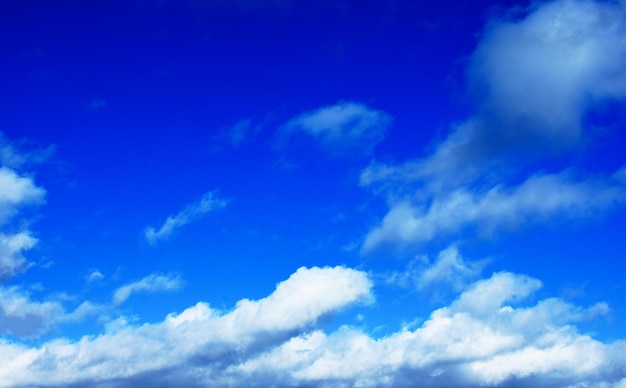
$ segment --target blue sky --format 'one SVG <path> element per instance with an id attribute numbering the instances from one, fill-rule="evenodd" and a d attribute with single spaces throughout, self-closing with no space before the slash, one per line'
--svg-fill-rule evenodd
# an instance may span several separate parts
<path id="1" fill-rule="evenodd" d="M 3 53 L 0 94 L 0 387 L 263 386 L 573 386 L 626 387 L 626 239 L 625 101 L 626 97 L 626 4 L 622 1 L 475 2 L 351 1 L 170 1 L 4 2 L 0 10 L 0 36 Z"/>

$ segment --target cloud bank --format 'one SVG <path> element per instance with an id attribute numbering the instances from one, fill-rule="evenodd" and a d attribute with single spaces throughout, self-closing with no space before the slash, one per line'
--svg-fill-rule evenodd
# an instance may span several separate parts
<path id="1" fill-rule="evenodd" d="M 0 387 L 35 385 L 44 387 L 65 386 L 126 387 L 142 385 L 239 386 L 255 383 L 266 386 L 413 386 L 419 381 L 420 386 L 504 386 L 512 384 L 532 386 L 614 386 L 624 382 L 626 342 L 606 344 L 578 332 L 573 323 L 607 313 L 609 308 L 603 302 L 586 308 L 572 305 L 556 298 L 543 299 L 532 305 L 525 303 L 541 286 L 540 280 L 507 272 L 499 272 L 469 285 L 448 305 L 432 312 L 422 325 L 414 330 L 402 329 L 379 339 L 348 325 L 328 334 L 318 329 L 323 318 L 354 304 L 372 301 L 372 283 L 365 273 L 345 267 L 300 268 L 278 286 L 273 293 L 260 300 L 241 300 L 230 312 L 222 313 L 201 302 L 177 314 L 170 314 L 160 323 L 133 326 L 123 322 L 98 337 L 84 337 L 76 343 L 58 338 L 35 348 L 0 340 L 0 355 L 7 363 L 0 371 Z"/>

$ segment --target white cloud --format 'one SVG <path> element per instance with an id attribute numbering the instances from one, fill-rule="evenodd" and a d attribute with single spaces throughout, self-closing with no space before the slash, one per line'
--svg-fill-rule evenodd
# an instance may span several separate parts
<path id="1" fill-rule="evenodd" d="M 295 133 L 304 132 L 317 140 L 327 149 L 334 152 L 342 152 L 348 150 L 356 150 L 368 155 L 378 143 L 383 140 L 384 136 L 392 121 L 392 117 L 381 111 L 372 109 L 362 104 L 351 102 L 341 102 L 334 105 L 323 107 L 316 110 L 304 113 L 286 123 L 282 129 L 282 136 L 290 136 Z"/>
<path id="2" fill-rule="evenodd" d="M 189 223 L 200 218 L 209 212 L 221 209 L 227 205 L 227 201 L 218 197 L 216 191 L 211 191 L 204 194 L 202 198 L 197 202 L 188 205 L 185 209 L 173 216 L 169 216 L 161 227 L 157 228 L 150 226 L 144 230 L 144 236 L 150 244 L 154 244 L 160 240 L 166 239 L 177 230 Z"/>
<path id="3" fill-rule="evenodd" d="M 6 223 L 17 211 L 20 206 L 39 203 L 43 201 L 45 196 L 45 191 L 35 185 L 31 178 L 20 176 L 13 170 L 4 166 L 0 168 L 0 226 Z"/>
<path id="4" fill-rule="evenodd" d="M 486 31 L 473 57 L 469 73 L 480 99 L 475 117 L 457 128 L 420 167 L 424 175 L 444 179 L 471 179 L 479 167 L 494 157 L 518 156 L 520 152 L 543 156 L 547 150 L 559 150 L 576 144 L 580 137 L 585 114 L 603 99 L 626 98 L 626 11 L 616 4 L 574 0 L 565 0 L 537 5 L 523 20 L 493 22 Z"/>
<path id="5" fill-rule="evenodd" d="M 13 334 L 18 337 L 31 337 L 36 336 L 49 329 L 54 321 L 64 314 L 64 308 L 59 302 L 53 301 L 37 302 L 30 299 L 29 295 L 17 287 L 13 286 L 8 288 L 0 287 L 0 332 Z"/>
<path id="6" fill-rule="evenodd" d="M 36 244 L 37 240 L 28 233 L 30 232 L 21 232 L 16 234 L 8 234 L 0 233 L 0 280 L 8 279 L 23 271 L 29 267 L 29 264 L 23 255 L 23 252 L 29 250 Z"/>
<path id="7" fill-rule="evenodd" d="M 626 10 L 615 3 L 576 0 L 534 3 L 522 17 L 491 21 L 471 58 L 468 74 L 472 95 L 476 101 L 475 112 L 472 118 L 453 126 L 448 137 L 436 146 L 432 155 L 398 165 L 373 164 L 362 176 L 362 183 L 366 185 L 376 181 L 392 179 L 418 181 L 431 191 L 445 191 L 452 187 L 467 184 L 476 179 L 484 179 L 512 168 L 511 161 L 518 165 L 529 159 L 545 157 L 578 144 L 582 134 L 586 114 L 598 104 L 606 100 L 626 98 Z"/>
<path id="8" fill-rule="evenodd" d="M 447 306 L 433 311 L 420 327 L 413 330 L 404 329 L 381 338 L 374 338 L 362 331 L 346 326 L 328 334 L 315 327 L 320 318 L 356 303 L 371 300 L 371 282 L 363 272 L 342 267 L 328 268 L 301 268 L 267 297 L 256 301 L 241 300 L 231 312 L 221 313 L 200 302 L 178 314 L 169 314 L 162 323 L 133 326 L 122 318 L 104 334 L 74 342 L 58 339 L 33 347 L 0 340 L 0 357 L 7 363 L 0 370 L 0 386 L 77 386 L 114 387 L 183 385 L 188 386 L 241 386 L 253 381 L 262 386 L 413 386 L 417 380 L 421 386 L 506 386 L 510 384 L 539 387 L 562 386 L 614 386 L 624 382 L 626 342 L 605 344 L 577 331 L 573 323 L 609 311 L 605 303 L 585 308 L 572 305 L 557 298 L 544 299 L 531 306 L 526 302 L 541 286 L 540 280 L 507 272 L 496 273 L 471 285 Z"/>
<path id="9" fill-rule="evenodd" d="M 0 169 L 0 226 L 5 227 L 18 212 L 21 207 L 27 205 L 39 204 L 44 201 L 46 192 L 41 188 L 37 187 L 30 177 L 20 176 L 13 170 L 3 165 Z M 26 269 L 29 265 L 22 254 L 33 247 L 37 241 L 28 230 L 20 230 L 22 231 L 9 233 L 5 232 L 0 232 L 0 281 L 10 278 Z M 12 154 L 17 158 L 18 154 Z M 0 141 L 4 140 L 0 136 Z"/>
<path id="10" fill-rule="evenodd" d="M 133 293 L 142 292 L 150 292 L 150 293 L 162 291 L 172 291 L 180 289 L 184 285 L 184 281 L 179 276 L 158 274 L 151 274 L 138 281 L 127 284 L 120 287 L 113 293 L 113 304 L 118 305 L 126 301 Z"/>
<path id="11" fill-rule="evenodd" d="M 280 346 L 227 369 L 226 374 L 233 381 L 256 381 L 262 384 L 292 386 L 413 386 L 417 380 L 421 386 L 463 386 L 504 385 L 516 383 L 520 386 L 552 386 L 612 384 L 623 378 L 623 371 L 626 364 L 620 354 L 626 346 L 623 342 L 607 345 L 580 334 L 570 324 L 598 307 L 586 309 L 570 305 L 558 299 L 543 300 L 531 307 L 513 307 L 512 303 L 524 300 L 541 286 L 539 280 L 504 272 L 476 283 L 448 306 L 434 311 L 422 326 L 413 331 L 404 330 L 377 340 L 358 330 L 345 327 L 329 335 L 319 331 L 296 336 Z"/>
<path id="12" fill-rule="evenodd" d="M 569 170 L 558 174 L 545 174 L 532 176 L 517 187 L 508 188 L 496 186 L 484 192 L 473 192 L 464 187 L 454 190 L 447 194 L 442 194 L 429 201 L 413 201 L 406 199 L 393 204 L 380 225 L 367 234 L 363 247 L 365 252 L 385 243 L 414 244 L 424 243 L 441 236 L 447 236 L 462 231 L 469 226 L 478 226 L 482 233 L 489 234 L 502 227 L 512 227 L 526 222 L 541 221 L 556 217 L 576 218 L 589 216 L 598 211 L 622 204 L 626 195 L 626 186 L 618 180 L 577 180 Z"/>
<path id="13" fill-rule="evenodd" d="M 343 267 L 329 268 L 301 268 L 287 280 L 278 284 L 273 294 L 259 301 L 241 300 L 231 312 L 221 314 L 204 303 L 199 303 L 178 314 L 171 314 L 160 324 L 145 324 L 139 327 L 125 326 L 125 321 L 120 321 L 116 329 L 95 338 L 85 337 L 79 341 L 53 340 L 36 349 L 0 340 L 0 357 L 7 363 L 0 370 L 0 387 L 34 385 L 43 386 L 69 386 L 73 384 L 119 386 L 166 384 L 182 385 L 216 383 L 224 368 L 273 347 L 290 336 L 307 330 L 321 318 L 357 302 L 366 301 L 370 298 L 371 283 L 364 273 Z M 244 380 L 238 380 L 238 385 L 244 384 Z M 226 379 L 219 384 L 228 384 Z"/>

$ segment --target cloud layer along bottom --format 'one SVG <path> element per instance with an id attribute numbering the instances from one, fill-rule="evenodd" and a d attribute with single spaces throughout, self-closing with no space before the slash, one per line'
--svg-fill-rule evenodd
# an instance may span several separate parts
<path id="1" fill-rule="evenodd" d="M 106 333 L 96 337 L 84 337 L 75 343 L 58 338 L 34 348 L 4 340 L 0 341 L 0 358 L 6 362 L 0 370 L 0 386 L 7 387 L 33 385 L 45 387 L 72 386 L 128 387 L 133 386 L 244 386 L 254 382 L 263 386 L 464 386 L 499 386 L 513 383 L 536 386 L 578 386 L 586 384 L 597 386 L 626 386 L 624 353 L 626 341 L 605 344 L 578 332 L 573 323 L 608 312 L 608 306 L 602 302 L 584 309 L 556 298 L 544 299 L 533 305 L 522 305 L 541 285 L 540 280 L 508 272 L 500 272 L 469 285 L 448 305 L 433 311 L 419 328 L 407 328 L 378 339 L 355 327 L 343 326 L 329 334 L 321 330 L 321 319 L 352 305 L 373 302 L 373 284 L 366 273 L 345 267 L 301 268 L 278 286 L 272 294 L 260 300 L 240 300 L 230 312 L 219 312 L 202 301 L 178 314 L 169 314 L 161 323 L 132 326 L 123 317 L 109 325 Z"/>

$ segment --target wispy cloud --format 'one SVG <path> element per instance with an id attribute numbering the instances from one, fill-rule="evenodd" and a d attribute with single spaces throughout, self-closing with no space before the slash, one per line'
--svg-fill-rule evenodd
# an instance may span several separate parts
<path id="1" fill-rule="evenodd" d="M 430 201 L 412 201 L 408 199 L 395 203 L 379 225 L 368 233 L 362 249 L 367 251 L 385 243 L 404 244 L 418 244 L 459 232 L 472 225 L 479 227 L 481 233 L 490 234 L 503 227 L 509 228 L 526 223 L 542 221 L 555 218 L 574 218 L 587 217 L 601 211 L 626 202 L 626 185 L 618 179 L 601 179 L 577 180 L 569 170 L 558 174 L 542 174 L 532 176 L 520 185 L 509 188 L 498 185 L 486 191 L 473 191 L 466 187 L 456 189 L 445 195 L 441 194 Z"/>
<path id="2" fill-rule="evenodd" d="M 144 231 L 144 236 L 150 244 L 154 244 L 159 241 L 166 239 L 177 230 L 191 222 L 200 218 L 211 211 L 222 209 L 227 205 L 228 201 L 218 197 L 216 191 L 211 191 L 204 194 L 200 200 L 189 205 L 180 212 L 167 218 L 163 225 L 158 228 L 151 226 L 147 227 Z"/>
<path id="3" fill-rule="evenodd" d="M 323 147 L 332 152 L 342 152 L 348 150 L 355 150 L 364 154 L 369 154 L 378 143 L 384 139 L 385 134 L 392 122 L 392 117 L 381 111 L 370 108 L 362 104 L 353 102 L 341 102 L 334 105 L 322 107 L 316 110 L 304 113 L 290 120 L 282 127 L 280 136 L 288 137 L 298 133 L 305 133 L 320 142 Z"/>
<path id="4" fill-rule="evenodd" d="M 200 302 L 178 314 L 169 314 L 162 323 L 133 326 L 126 320 L 119 320 L 115 329 L 96 337 L 74 342 L 59 340 L 47 342 L 36 348 L 0 341 L 0 354 L 5 355 L 6 365 L 0 371 L 0 380 L 8 386 L 106 385 L 120 387 L 159 384 L 196 385 L 244 385 L 250 381 L 269 386 L 408 386 L 416 381 L 425 386 L 501 386 L 512 383 L 542 387 L 578 384 L 610 386 L 624 382 L 622 370 L 626 365 L 622 356 L 626 343 L 605 344 L 577 332 L 573 323 L 607 313 L 610 309 L 603 302 L 589 307 L 576 306 L 555 298 L 539 300 L 533 306 L 525 302 L 543 285 L 539 280 L 508 272 L 499 272 L 469 285 L 449 304 L 432 312 L 420 327 L 413 330 L 405 329 L 377 339 L 360 330 L 345 325 L 328 335 L 315 327 L 319 319 L 356 303 L 371 300 L 371 282 L 363 272 L 343 267 L 329 268 L 301 268 L 267 297 L 256 301 L 242 299 L 231 312 L 223 314 Z"/>
<path id="5" fill-rule="evenodd" d="M 174 291 L 179 289 L 184 286 L 184 282 L 178 275 L 164 274 L 152 274 L 142 279 L 122 286 L 113 293 L 113 302 L 115 305 L 119 305 L 126 301 L 133 293 L 143 292 L 150 293 L 168 291 Z"/>

